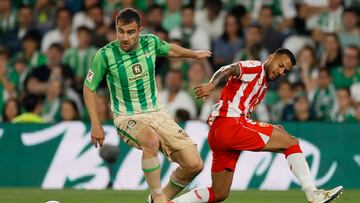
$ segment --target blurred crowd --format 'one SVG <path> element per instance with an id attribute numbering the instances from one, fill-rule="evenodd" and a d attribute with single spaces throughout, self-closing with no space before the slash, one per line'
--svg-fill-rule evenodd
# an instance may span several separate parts
<path id="1" fill-rule="evenodd" d="M 0 104 L 0 122 L 23 122 L 28 119 L 34 122 L 47 123 L 76 120 L 89 120 L 82 96 L 83 81 L 97 49 L 116 39 L 115 16 L 121 8 L 133 7 L 140 11 L 143 17 L 143 33 L 152 33 L 169 42 L 196 50 L 211 50 L 213 54 L 210 60 L 200 60 L 158 58 L 156 62 L 156 79 L 162 102 L 167 109 L 179 122 L 194 119 L 206 120 L 210 112 L 220 95 L 222 87 L 217 87 L 206 101 L 195 99 L 193 87 L 209 80 L 213 72 L 223 65 L 242 60 L 266 60 L 267 56 L 279 47 L 285 47 L 293 51 L 297 58 L 297 64 L 288 75 L 270 84 L 266 97 L 251 116 L 255 119 L 268 122 L 295 121 L 353 122 L 360 121 L 360 1 L 356 0 L 223 0 L 82 0 L 0 0 Z M 110 109 L 108 92 L 104 80 L 98 92 L 98 108 L 101 120 L 105 122 L 111 122 L 112 117 Z"/>

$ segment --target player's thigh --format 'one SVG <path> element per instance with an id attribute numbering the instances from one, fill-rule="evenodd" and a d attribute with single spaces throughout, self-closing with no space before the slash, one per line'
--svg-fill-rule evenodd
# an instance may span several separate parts
<path id="1" fill-rule="evenodd" d="M 191 139 L 188 135 L 174 120 L 167 112 L 163 111 L 156 112 L 152 112 L 150 120 L 151 120 L 150 124 L 152 128 L 156 131 L 160 138 L 161 147 L 164 154 L 171 160 L 171 154 L 181 151 L 186 148 L 190 146 L 196 145 Z"/>
<path id="2" fill-rule="evenodd" d="M 298 144 L 300 144 L 299 143 L 298 139 L 290 135 L 289 133 L 282 129 L 275 126 L 274 127 L 271 136 L 269 140 L 266 144 L 261 150 L 262 151 L 267 151 L 280 152 L 286 149 L 291 146 Z"/>
<path id="3" fill-rule="evenodd" d="M 223 200 L 227 198 L 230 192 L 231 186 L 232 184 L 234 171 L 228 170 L 223 170 L 219 172 L 212 172 L 211 177 L 212 175 L 212 188 L 215 193 L 216 200 L 218 201 Z"/>
<path id="4" fill-rule="evenodd" d="M 261 122 L 257 122 L 240 117 L 241 118 L 217 118 L 211 128 L 209 134 L 209 143 L 212 150 L 234 150 L 241 151 L 246 150 L 255 151 L 260 149 L 264 147 L 267 142 L 270 138 L 272 132 L 273 126 L 270 124 L 263 123 Z"/>
<path id="5" fill-rule="evenodd" d="M 175 152 L 173 152 L 170 156 L 173 161 L 178 163 L 182 168 L 194 170 L 199 171 L 197 170 L 202 170 L 203 166 L 203 162 L 201 158 L 199 153 L 198 153 L 196 145 L 189 145 L 189 146 L 179 151 Z"/>
<path id="6" fill-rule="evenodd" d="M 157 144 L 155 143 L 160 141 L 159 140 L 157 133 L 151 127 L 149 123 L 149 120 L 146 115 L 142 115 L 138 116 L 121 116 L 117 117 L 114 121 L 114 123 L 117 129 L 118 133 L 125 143 L 131 146 L 140 149 L 142 149 L 144 146 L 147 147 Z"/>

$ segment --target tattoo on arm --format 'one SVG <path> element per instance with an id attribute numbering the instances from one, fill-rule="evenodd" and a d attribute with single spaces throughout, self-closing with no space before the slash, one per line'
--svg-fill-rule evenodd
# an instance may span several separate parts
<path id="1" fill-rule="evenodd" d="M 218 70 L 214 73 L 210 81 L 214 86 L 217 86 L 223 79 L 227 79 L 226 80 L 231 76 L 240 76 L 241 74 L 241 72 L 240 67 L 238 63 L 234 63 L 229 65 L 223 66 Z"/>

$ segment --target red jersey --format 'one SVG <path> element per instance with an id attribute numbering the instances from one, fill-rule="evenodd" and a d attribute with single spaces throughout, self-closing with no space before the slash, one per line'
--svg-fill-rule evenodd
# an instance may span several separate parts
<path id="1" fill-rule="evenodd" d="M 240 76 L 231 76 L 228 80 L 226 85 L 223 90 L 220 98 L 217 104 L 214 105 L 210 118 L 219 117 L 237 117 L 244 116 L 248 118 L 255 108 L 257 104 L 261 102 L 265 94 L 267 87 L 266 75 L 265 70 L 263 64 L 259 61 L 249 60 L 247 61 L 240 61 L 236 63 L 239 65 L 240 71 Z M 209 119 L 210 122 L 213 119 Z"/>

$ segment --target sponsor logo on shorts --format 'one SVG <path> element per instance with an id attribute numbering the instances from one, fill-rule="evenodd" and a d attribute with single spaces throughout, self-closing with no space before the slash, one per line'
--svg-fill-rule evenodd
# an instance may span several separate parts
<path id="1" fill-rule="evenodd" d="M 181 129 L 179 131 L 178 129 L 178 133 L 182 136 L 180 137 L 188 137 L 187 133 L 183 130 Z"/>
<path id="2" fill-rule="evenodd" d="M 134 120 L 129 120 L 127 125 L 126 130 L 129 132 L 133 129 L 137 122 Z"/>

